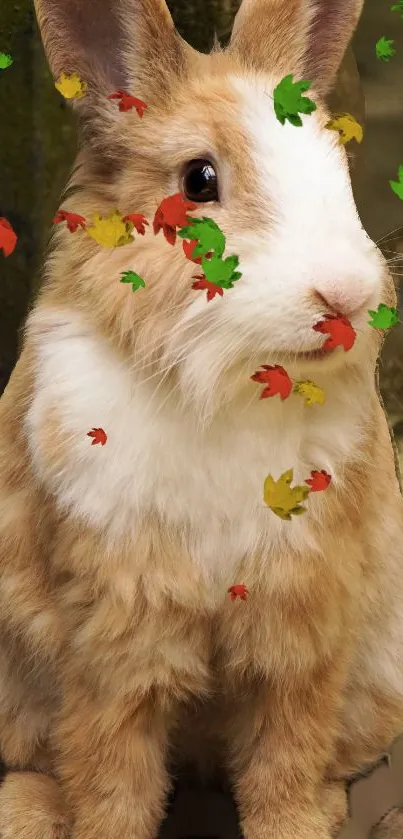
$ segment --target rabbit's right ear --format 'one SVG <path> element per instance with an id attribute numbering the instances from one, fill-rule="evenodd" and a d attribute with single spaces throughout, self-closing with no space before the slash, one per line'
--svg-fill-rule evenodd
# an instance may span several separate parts
<path id="1" fill-rule="evenodd" d="M 245 64 L 259 71 L 276 74 L 280 79 L 289 74 L 311 81 L 316 91 L 323 96 L 330 91 L 335 81 L 338 70 L 361 13 L 364 0 L 243 0 L 235 18 L 229 49 L 237 55 Z"/>
<path id="2" fill-rule="evenodd" d="M 49 65 L 56 81 L 62 73 L 70 74 L 77 73 L 88 86 L 86 97 L 67 100 L 79 112 L 85 114 L 95 102 L 120 89 L 126 90 L 139 98 L 153 85 L 155 94 L 163 95 L 167 93 L 171 76 L 183 72 L 186 65 L 186 56 L 191 50 L 179 35 L 175 28 L 165 0 L 34 0 L 37 18 Z"/>

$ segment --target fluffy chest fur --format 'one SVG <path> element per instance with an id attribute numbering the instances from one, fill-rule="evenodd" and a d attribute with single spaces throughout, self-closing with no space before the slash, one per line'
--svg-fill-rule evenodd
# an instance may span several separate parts
<path id="1" fill-rule="evenodd" d="M 313 516 L 320 518 L 331 495 L 342 483 L 343 464 L 352 458 L 361 436 L 362 392 L 347 393 L 337 383 L 329 388 L 325 405 L 305 407 L 301 396 L 293 395 L 282 404 L 279 397 L 259 401 L 260 386 L 251 382 L 249 398 L 241 404 L 232 403 L 207 428 L 201 429 L 194 413 L 182 407 L 179 392 L 168 393 L 156 380 L 142 381 L 101 339 L 90 332 L 76 314 L 52 312 L 34 314 L 40 326 L 36 341 L 36 369 L 33 399 L 26 420 L 32 459 L 38 476 L 56 497 L 58 505 L 103 530 L 111 539 L 135 533 L 141 518 L 155 511 L 167 525 L 182 533 L 195 562 L 211 577 L 225 584 L 235 582 L 236 568 L 245 556 L 264 544 L 267 553 L 283 544 L 285 552 L 313 546 L 309 523 Z M 313 469 L 326 469 L 333 477 L 332 490 L 313 494 L 307 500 L 307 514 L 282 522 L 263 502 L 263 484 L 268 473 L 277 479 L 285 470 L 294 468 L 294 482 L 302 483 Z M 94 427 L 104 428 L 108 438 L 105 446 L 92 445 L 87 433 Z M 316 375 L 317 384 L 327 387 Z"/>

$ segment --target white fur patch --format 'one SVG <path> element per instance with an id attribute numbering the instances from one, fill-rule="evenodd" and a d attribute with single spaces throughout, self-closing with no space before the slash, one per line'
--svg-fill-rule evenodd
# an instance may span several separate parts
<path id="1" fill-rule="evenodd" d="M 325 338 L 311 328 L 332 308 L 348 316 L 357 332 L 356 344 L 343 358 L 344 363 L 364 363 L 372 329 L 368 324 L 368 309 L 375 309 L 382 300 L 382 278 L 385 263 L 362 227 L 355 205 L 343 151 L 336 132 L 322 128 L 316 114 L 302 116 L 303 127 L 296 127 L 287 122 L 283 125 L 277 120 L 273 105 L 273 82 L 258 77 L 255 81 L 230 75 L 229 83 L 236 92 L 239 103 L 239 121 L 247 135 L 251 166 L 257 171 L 263 211 L 268 220 L 266 229 L 244 231 L 234 224 L 231 212 L 232 192 L 231 160 L 218 161 L 222 198 L 218 221 L 226 231 L 226 255 L 237 254 L 242 278 L 222 297 L 207 303 L 205 294 L 197 293 L 182 317 L 167 347 L 167 363 L 183 355 L 185 339 L 190 342 L 182 366 L 183 385 L 193 401 L 198 400 L 201 412 L 209 413 L 218 381 L 228 366 L 228 357 L 249 358 L 259 356 L 263 363 L 282 363 L 281 354 L 313 350 L 323 346 Z M 322 295 L 329 305 L 314 299 L 314 291 Z M 215 216 L 213 205 L 202 213 Z"/>
<path id="2" fill-rule="evenodd" d="M 360 434 L 359 424 L 351 421 L 352 411 L 357 417 L 360 395 L 344 395 L 342 389 L 331 395 L 324 406 L 304 407 L 302 398 L 294 394 L 282 404 L 278 397 L 259 402 L 260 386 L 251 382 L 252 402 L 247 409 L 231 406 L 202 431 L 197 425 L 195 412 L 183 407 L 175 394 L 171 399 L 153 382 L 141 383 L 112 351 L 90 332 L 76 313 L 36 310 L 31 320 L 53 327 L 44 331 L 38 343 L 35 394 L 27 419 L 31 453 L 38 475 L 54 494 L 63 510 L 68 508 L 112 537 L 136 532 L 137 523 L 147 511 L 156 511 L 170 524 L 181 527 L 195 560 L 209 575 L 229 586 L 236 582 L 236 565 L 260 543 L 265 545 L 268 554 L 281 539 L 286 553 L 309 543 L 305 515 L 284 523 L 263 504 L 263 481 L 269 472 L 276 478 L 293 466 L 296 483 L 304 480 L 313 468 L 326 468 L 338 482 L 338 471 L 346 459 L 351 459 Z M 57 407 L 66 439 L 67 466 L 59 472 L 45 461 L 40 444 L 40 427 L 52 407 Z M 102 427 L 109 437 L 105 446 L 93 446 L 86 433 L 93 427 Z M 307 505 L 319 515 L 326 493 L 308 498 Z"/>

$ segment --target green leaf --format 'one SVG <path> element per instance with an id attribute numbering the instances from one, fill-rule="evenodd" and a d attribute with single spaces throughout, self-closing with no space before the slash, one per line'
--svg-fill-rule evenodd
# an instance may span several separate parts
<path id="1" fill-rule="evenodd" d="M 133 292 L 137 290 L 141 287 L 145 287 L 146 285 L 144 280 L 134 271 L 129 270 L 122 273 L 120 281 L 124 283 L 131 283 Z"/>
<path id="2" fill-rule="evenodd" d="M 239 258 L 235 255 L 228 256 L 225 260 L 220 256 L 213 254 L 210 260 L 202 256 L 202 266 L 206 279 L 212 283 L 226 289 L 233 287 L 233 283 L 239 279 L 243 274 L 234 270 L 239 265 Z"/>
<path id="3" fill-rule="evenodd" d="M 212 218 L 204 217 L 202 219 L 194 218 L 190 218 L 191 224 L 184 227 L 180 230 L 178 230 L 178 234 L 181 238 L 189 240 L 197 240 L 197 244 L 193 252 L 193 257 L 198 258 L 210 252 L 213 252 L 220 256 L 224 254 L 226 241 L 224 234 L 220 228 Z"/>
<path id="4" fill-rule="evenodd" d="M 13 64 L 13 60 L 11 56 L 7 53 L 3 52 L 0 52 L 0 69 L 5 69 L 7 68 Z"/>
<path id="5" fill-rule="evenodd" d="M 377 57 L 381 60 L 387 62 L 395 55 L 396 51 L 393 46 L 395 42 L 391 39 L 388 39 L 384 36 L 381 37 L 376 44 L 375 48 Z"/>
<path id="6" fill-rule="evenodd" d="M 302 80 L 298 82 L 293 82 L 293 75 L 289 74 L 283 78 L 274 90 L 274 109 L 278 120 L 284 125 L 287 118 L 291 124 L 297 127 L 301 127 L 303 123 L 299 113 L 310 114 L 317 109 L 316 103 L 302 94 L 310 88 L 312 83 L 306 80 Z"/>

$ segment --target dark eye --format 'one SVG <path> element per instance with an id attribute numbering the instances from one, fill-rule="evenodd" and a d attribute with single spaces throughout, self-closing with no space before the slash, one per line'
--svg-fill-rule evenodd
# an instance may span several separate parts
<path id="1" fill-rule="evenodd" d="M 219 200 L 218 193 L 218 181 L 216 172 L 211 162 L 205 159 L 195 159 L 185 164 L 182 171 L 182 189 L 187 199 L 196 203 L 210 202 Z"/>

